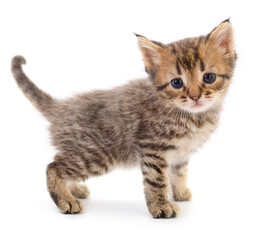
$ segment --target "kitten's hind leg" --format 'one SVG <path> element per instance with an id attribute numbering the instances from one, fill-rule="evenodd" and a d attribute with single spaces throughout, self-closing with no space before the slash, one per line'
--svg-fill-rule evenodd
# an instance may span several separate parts
<path id="1" fill-rule="evenodd" d="M 84 169 L 81 168 L 81 166 L 77 160 L 72 160 L 60 155 L 56 155 L 55 161 L 49 164 L 47 168 L 47 184 L 50 195 L 53 200 L 63 213 L 68 213 L 72 214 L 81 212 L 83 208 L 82 204 L 73 194 L 75 193 L 79 197 L 83 197 L 87 196 L 87 192 L 81 190 L 85 189 L 81 187 L 76 187 L 77 185 L 73 183 L 80 180 L 84 180 Z M 72 188 L 70 190 L 70 185 L 72 186 L 72 183 L 74 187 L 72 192 Z"/>

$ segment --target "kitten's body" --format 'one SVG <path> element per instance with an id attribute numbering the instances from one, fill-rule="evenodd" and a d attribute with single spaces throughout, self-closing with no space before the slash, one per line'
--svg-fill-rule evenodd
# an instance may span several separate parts
<path id="1" fill-rule="evenodd" d="M 169 163 L 178 164 L 183 162 L 186 157 L 204 143 L 208 137 L 214 130 L 218 120 L 217 116 L 219 109 L 214 110 L 196 115 L 184 112 L 175 108 L 171 109 L 162 104 L 155 96 L 154 89 L 148 79 L 133 81 L 124 86 L 105 91 L 98 91 L 79 95 L 71 99 L 59 103 L 54 110 L 54 115 L 50 121 L 52 124 L 50 129 L 53 144 L 60 151 L 75 151 L 75 156 L 92 148 L 104 157 L 99 160 L 105 164 L 101 169 L 98 164 L 93 168 L 98 171 L 98 175 L 118 165 L 128 166 L 137 165 L 140 157 L 147 153 L 158 154 L 162 157 L 172 158 L 172 154 L 175 155 Z"/>
<path id="2" fill-rule="evenodd" d="M 186 89 L 178 97 L 177 92 L 172 92 L 164 80 L 167 73 L 172 75 L 172 68 L 168 71 L 166 66 L 152 70 L 152 66 L 155 62 L 155 53 L 147 52 L 151 47 L 143 49 L 148 41 L 140 36 L 140 46 L 150 78 L 134 81 L 121 87 L 117 87 L 111 90 L 97 91 L 79 95 L 67 100 L 57 100 L 37 88 L 22 72 L 21 64 L 26 62 L 22 57 L 13 58 L 13 72 L 18 84 L 26 95 L 51 123 L 50 130 L 52 142 L 58 151 L 54 162 L 47 167 L 47 181 L 50 194 L 54 201 L 63 212 L 74 213 L 81 211 L 82 207 L 81 203 L 77 198 L 86 198 L 89 193 L 86 187 L 77 183 L 90 177 L 104 174 L 119 166 L 133 166 L 140 165 L 143 172 L 146 198 L 149 210 L 154 217 L 173 217 L 178 213 L 179 209 L 177 205 L 171 201 L 170 197 L 175 200 L 190 200 L 191 194 L 186 186 L 187 166 L 191 153 L 204 143 L 217 126 L 222 101 L 217 101 L 210 107 L 204 110 L 190 112 L 180 107 L 172 104 L 173 99 L 184 104 L 187 93 L 191 99 L 190 93 L 198 90 L 192 88 Z M 200 70 L 203 66 L 198 55 L 198 59 L 191 63 L 184 58 L 180 62 L 180 67 L 175 63 L 177 73 L 185 78 L 186 74 L 194 75 L 190 69 L 186 69 L 190 63 L 193 70 L 199 64 Z M 154 47 L 159 51 L 166 48 L 165 57 L 170 58 L 167 52 L 170 48 L 174 54 L 175 50 L 182 50 L 178 42 L 167 46 L 154 42 Z M 216 84 L 213 89 L 206 89 L 202 86 L 201 94 L 209 98 L 216 89 Z M 219 72 L 221 76 L 232 76 L 233 65 L 230 71 Z M 198 39 L 194 39 L 194 44 L 199 41 L 198 51 L 203 44 Z M 221 100 L 226 91 L 226 87 L 221 94 Z M 185 40 L 180 45 L 184 46 Z M 174 64 L 171 60 L 168 64 Z M 181 73 L 183 67 L 185 72 Z"/>

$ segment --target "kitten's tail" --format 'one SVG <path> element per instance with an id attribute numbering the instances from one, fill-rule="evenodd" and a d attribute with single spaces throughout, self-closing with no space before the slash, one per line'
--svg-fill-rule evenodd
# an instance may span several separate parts
<path id="1" fill-rule="evenodd" d="M 15 56 L 12 60 L 11 70 L 16 81 L 19 87 L 27 98 L 28 98 L 32 103 L 44 116 L 48 118 L 54 114 L 51 113 L 53 113 L 55 106 L 56 100 L 53 98 L 48 94 L 37 87 L 25 74 L 22 69 L 22 64 L 26 64 L 26 61 L 24 57 L 20 56 Z"/>

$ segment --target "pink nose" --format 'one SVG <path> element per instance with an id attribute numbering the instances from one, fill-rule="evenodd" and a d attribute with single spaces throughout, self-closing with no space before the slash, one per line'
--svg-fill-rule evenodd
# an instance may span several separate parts
<path id="1" fill-rule="evenodd" d="M 199 97 L 200 96 L 190 96 L 191 99 L 195 101 L 198 101 Z"/>

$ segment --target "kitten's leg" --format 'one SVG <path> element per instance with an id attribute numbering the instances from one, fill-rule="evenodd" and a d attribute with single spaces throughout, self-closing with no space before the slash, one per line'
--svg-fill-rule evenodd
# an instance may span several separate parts
<path id="1" fill-rule="evenodd" d="M 48 189 L 53 200 L 63 213 L 79 213 L 83 208 L 80 200 L 76 199 L 75 196 L 80 197 L 85 197 L 88 195 L 86 190 L 78 185 L 77 186 L 77 181 L 84 180 L 84 169 L 81 168 L 81 164 L 75 160 L 70 159 L 60 155 L 56 155 L 55 161 L 49 164 L 47 168 L 47 183 Z"/>
<path id="2" fill-rule="evenodd" d="M 76 198 L 83 199 L 87 198 L 90 194 L 90 192 L 86 185 L 81 184 L 76 182 L 72 182 L 69 187 L 71 192 Z"/>
<path id="3" fill-rule="evenodd" d="M 170 178 L 172 189 L 173 195 L 173 199 L 176 201 L 186 201 L 190 200 L 192 196 L 191 192 L 187 186 L 186 187 L 187 181 L 187 168 L 188 162 L 185 162 L 180 164 L 174 165 L 172 165 L 170 169 Z"/>
<path id="4" fill-rule="evenodd" d="M 141 164 L 144 180 L 144 189 L 146 200 L 147 205 L 150 212 L 154 218 L 168 218 L 175 217 L 179 213 L 179 209 L 178 205 L 173 202 L 169 201 L 168 196 L 170 185 L 168 178 L 168 166 L 165 160 L 158 156 L 153 154 L 147 154 L 147 156 L 142 159 Z"/>

